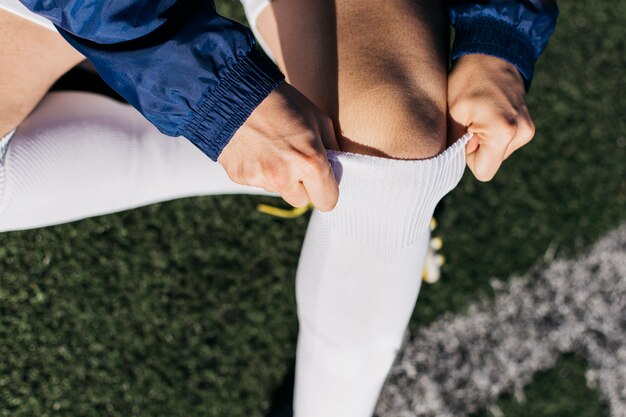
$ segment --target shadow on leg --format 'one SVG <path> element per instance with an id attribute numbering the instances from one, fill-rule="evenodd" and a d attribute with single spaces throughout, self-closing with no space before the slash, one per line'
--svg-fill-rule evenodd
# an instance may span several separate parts
<path id="1" fill-rule="evenodd" d="M 276 0 L 260 14 L 256 24 L 288 80 L 334 120 L 340 146 L 343 151 L 403 159 L 418 159 L 430 157 L 439 153 L 445 148 L 448 27 L 444 6 L 440 2 L 397 0 L 382 2 L 371 2 L 360 0 L 321 0 L 314 2 L 302 0 Z"/>

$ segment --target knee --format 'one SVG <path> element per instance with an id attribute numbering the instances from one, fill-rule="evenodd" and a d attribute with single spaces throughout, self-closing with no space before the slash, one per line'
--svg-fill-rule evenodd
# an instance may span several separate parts
<path id="1" fill-rule="evenodd" d="M 409 89 L 401 85 L 383 85 L 354 96 L 340 107 L 340 133 L 338 140 L 343 151 L 397 159 L 424 159 L 438 154 L 445 149 L 446 139 L 445 102 L 430 95 L 418 92 L 406 93 Z"/>

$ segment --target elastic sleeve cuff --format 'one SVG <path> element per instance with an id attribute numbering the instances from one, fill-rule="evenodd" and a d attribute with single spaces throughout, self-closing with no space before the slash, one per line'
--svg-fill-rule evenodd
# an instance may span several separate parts
<path id="1" fill-rule="evenodd" d="M 193 143 L 208 156 L 215 161 L 229 141 L 258 105 L 284 80 L 284 76 L 271 61 L 256 50 L 252 50 L 246 57 L 240 59 L 238 63 L 228 71 L 213 90 L 206 93 L 194 109 L 191 120 L 181 130 L 180 135 L 185 137 Z"/>
<path id="2" fill-rule="evenodd" d="M 534 73 L 535 58 L 532 44 L 524 35 L 512 26 L 495 19 L 482 17 L 478 18 L 457 21 L 455 28 L 455 37 L 451 55 L 452 63 L 464 55 L 478 53 L 498 57 L 516 66 L 525 80 L 526 91 L 528 90 Z"/>

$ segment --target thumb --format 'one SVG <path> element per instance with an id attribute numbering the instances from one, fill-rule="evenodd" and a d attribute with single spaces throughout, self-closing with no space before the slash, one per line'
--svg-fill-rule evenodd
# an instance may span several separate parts
<path id="1" fill-rule="evenodd" d="M 472 158 L 476 156 L 475 155 L 471 155 L 475 153 L 475 152 L 479 147 L 479 139 L 478 135 L 474 133 L 471 138 L 466 145 L 466 154 L 468 159 L 472 156 Z"/>
<path id="2" fill-rule="evenodd" d="M 474 135 L 468 144 L 468 149 L 472 141 L 475 141 L 476 148 L 467 155 L 467 164 L 470 169 L 478 180 L 483 182 L 490 181 L 495 175 L 503 162 L 507 147 L 505 142 L 496 140 L 486 141 L 474 132 Z"/>

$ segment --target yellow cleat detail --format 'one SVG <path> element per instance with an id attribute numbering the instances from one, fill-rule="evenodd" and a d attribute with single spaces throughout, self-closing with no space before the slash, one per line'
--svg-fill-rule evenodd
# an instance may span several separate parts
<path id="1" fill-rule="evenodd" d="M 257 206 L 257 210 L 262 213 L 270 215 L 277 217 L 290 219 L 299 217 L 303 215 L 310 210 L 313 206 L 310 202 L 307 206 L 299 208 L 288 209 L 284 209 L 264 204 L 260 204 Z"/>

